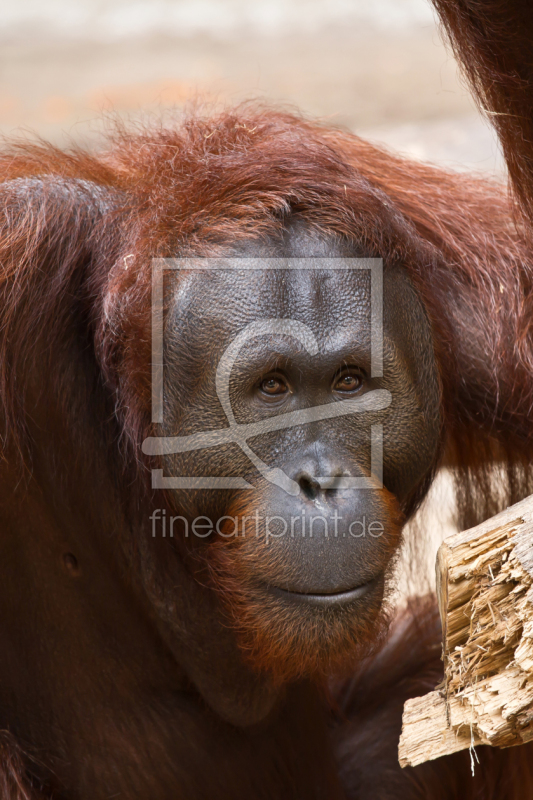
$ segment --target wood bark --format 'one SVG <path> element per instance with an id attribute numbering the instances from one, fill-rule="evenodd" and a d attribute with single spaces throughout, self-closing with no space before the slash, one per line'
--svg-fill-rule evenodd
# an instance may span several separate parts
<path id="1" fill-rule="evenodd" d="M 439 549 L 437 557 L 437 593 L 443 629 L 444 682 L 428 695 L 407 701 L 404 708 L 402 733 L 399 746 L 400 766 L 413 766 L 456 751 L 482 744 L 505 747 L 521 744 L 533 739 L 533 495 L 478 526 L 447 538 Z"/>

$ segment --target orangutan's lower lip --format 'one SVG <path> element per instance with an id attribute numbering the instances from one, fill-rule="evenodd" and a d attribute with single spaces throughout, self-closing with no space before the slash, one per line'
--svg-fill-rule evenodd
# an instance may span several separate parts
<path id="1" fill-rule="evenodd" d="M 349 590 L 335 593 L 305 593 L 288 590 L 273 586 L 268 587 L 270 592 L 276 596 L 288 602 L 311 604 L 323 606 L 343 605 L 351 603 L 362 598 L 373 589 L 377 585 L 378 579 L 374 579 L 364 584 L 362 584 Z"/>

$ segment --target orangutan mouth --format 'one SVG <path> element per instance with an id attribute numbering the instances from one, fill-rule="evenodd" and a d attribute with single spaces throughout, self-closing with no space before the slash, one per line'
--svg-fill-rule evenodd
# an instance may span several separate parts
<path id="1" fill-rule="evenodd" d="M 377 577 L 372 580 L 348 590 L 339 592 L 311 593 L 293 591 L 274 586 L 268 586 L 270 593 L 287 602 L 293 603 L 319 605 L 324 607 L 338 605 L 347 605 L 364 597 L 374 589 L 375 589 L 379 582 Z"/>

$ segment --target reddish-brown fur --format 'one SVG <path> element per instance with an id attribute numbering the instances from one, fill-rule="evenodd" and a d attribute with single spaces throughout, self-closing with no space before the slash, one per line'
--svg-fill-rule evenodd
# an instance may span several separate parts
<path id="1" fill-rule="evenodd" d="M 342 800 L 365 798 L 381 800 L 520 800 L 531 797 L 533 792 L 532 762 L 533 754 L 531 745 L 501 750 L 484 746 L 476 748 L 474 776 L 469 753 L 463 752 L 413 768 L 400 769 L 396 758 L 404 700 L 427 693 L 443 678 L 440 654 L 440 623 L 433 597 L 415 600 L 397 616 L 381 649 L 354 666 L 349 680 L 331 680 L 327 692 L 331 718 L 329 736 L 335 757 L 335 765 L 346 793 Z M 2 800 L 44 800 L 51 795 L 33 789 L 26 774 L 32 761 L 8 733 L 3 733 L 0 745 L 0 789 Z M 215 775 L 216 792 L 221 797 L 230 799 Z M 327 798 L 340 797 L 332 782 Z M 287 781 L 287 797 L 293 797 Z"/>
<path id="2" fill-rule="evenodd" d="M 341 774 L 349 797 L 370 797 L 376 800 L 405 797 L 429 800 L 510 800 L 533 797 L 532 750 L 530 745 L 503 750 L 487 747 L 477 747 L 473 776 L 469 753 L 463 752 L 413 768 L 398 769 L 396 760 L 403 705 L 406 698 L 420 696 L 432 690 L 442 679 L 442 665 L 440 659 L 440 622 L 433 597 L 413 600 L 394 622 L 389 637 L 381 651 L 362 662 L 355 668 L 353 677 L 332 687 L 338 704 L 333 733 Z"/>
<path id="3" fill-rule="evenodd" d="M 281 616 L 273 600 L 262 598 L 259 603 L 251 576 L 260 577 L 267 583 L 274 581 L 279 572 L 262 525 L 257 527 L 254 517 L 257 507 L 246 496 L 236 499 L 234 504 L 226 513 L 231 519 L 237 519 L 240 535 L 232 535 L 235 526 L 232 520 L 228 521 L 222 537 L 209 548 L 208 557 L 210 572 L 237 632 L 243 651 L 257 669 L 268 671 L 280 683 L 311 675 L 326 677 L 337 672 L 346 670 L 346 663 L 355 663 L 363 654 L 367 656 L 370 642 L 373 648 L 379 647 L 386 629 L 389 613 L 378 607 L 368 607 L 364 610 L 365 618 L 349 614 L 334 616 L 326 612 L 319 619 L 303 607 L 297 625 L 293 621 L 293 615 Z M 383 487 L 380 492 L 389 511 L 389 526 L 380 543 L 391 558 L 399 546 L 401 539 L 402 516 L 395 498 Z M 244 521 L 247 535 L 242 535 Z M 361 631 L 363 624 L 365 630 L 362 638 Z"/>
<path id="4" fill-rule="evenodd" d="M 121 446 L 119 487 L 137 508 L 151 503 L 147 477 L 139 457 L 141 439 L 150 432 L 150 260 L 154 256 L 221 253 L 226 242 L 279 233 L 289 213 L 296 213 L 320 230 L 341 235 L 373 255 L 388 254 L 388 260 L 404 265 L 424 300 L 431 321 L 445 401 L 444 433 L 450 457 L 466 474 L 461 508 L 473 519 L 495 507 L 486 495 L 487 457 L 499 457 L 510 475 L 504 501 L 520 496 L 530 485 L 526 462 L 533 449 L 531 406 L 533 398 L 532 368 L 530 247 L 523 232 L 514 224 L 513 209 L 501 187 L 399 159 L 348 134 L 325 129 L 292 115 L 250 107 L 212 117 L 191 116 L 177 129 L 118 135 L 113 147 L 105 154 L 63 153 L 44 147 L 14 149 L 3 156 L 5 214 L 0 280 L 3 320 L 0 336 L 0 396 L 5 412 L 6 458 L 14 460 L 15 446 L 29 459 L 31 448 L 23 422 L 26 399 L 36 390 L 31 381 L 34 358 L 49 366 L 48 396 L 62 397 L 62 376 L 55 368 L 55 359 L 66 343 L 62 296 L 75 293 L 107 388 L 112 391 Z M 421 643 L 418 663 L 413 656 L 414 633 L 426 618 L 422 612 L 377 660 L 362 666 L 356 682 L 345 688 L 342 703 L 349 721 L 332 735 L 339 740 L 343 731 L 356 749 L 350 757 L 339 743 L 345 785 L 351 797 L 358 797 L 362 778 L 376 787 L 373 797 L 432 798 L 441 797 L 514 798 L 533 792 L 533 776 L 525 765 L 530 749 L 501 756 L 490 753 L 479 777 L 467 786 L 468 756 L 419 770 L 406 779 L 391 760 L 397 738 L 401 705 L 405 697 L 431 687 L 439 655 L 427 644 L 440 636 L 434 629 Z M 227 566 L 232 543 L 222 546 L 213 561 L 217 579 L 233 597 L 232 622 L 256 637 L 243 642 L 260 666 L 278 660 L 283 678 L 297 676 L 313 656 L 310 647 L 299 662 L 288 664 L 282 636 L 275 644 L 271 630 L 246 600 L 246 549 Z M 10 744 L 3 759 L 8 800 L 31 798 L 20 779 L 22 758 Z M 502 763 L 521 771 L 520 795 L 512 777 L 502 789 Z M 34 351 L 35 327 L 47 332 L 48 349 Z M 23 191 L 25 178 L 42 179 L 33 195 Z M 390 685 L 384 677 L 396 665 L 408 665 Z M 331 666 L 336 666 L 346 642 L 331 650 Z M 369 689 L 359 693 L 366 680 L 381 699 L 372 706 Z M 76 425 L 75 411 L 64 407 L 66 425 Z M 378 634 L 369 618 L 367 648 Z M 428 680 L 424 655 L 432 666 Z M 377 673 L 384 682 L 371 683 Z"/>
<path id="5" fill-rule="evenodd" d="M 45 185 L 36 208 L 13 212 L 1 282 L 8 294 L 0 346 L 2 370 L 0 388 L 7 411 L 16 406 L 7 372 L 12 359 L 26 354 L 32 335 L 32 311 L 21 313 L 35 293 L 40 293 L 39 318 L 49 324 L 51 341 L 61 334 L 61 320 L 56 312 L 57 292 L 77 278 L 69 273 L 85 247 L 97 253 L 91 284 L 91 315 L 104 375 L 119 393 L 124 435 L 135 447 L 149 431 L 150 273 L 151 258 L 175 253 L 216 254 L 225 242 L 278 232 L 288 211 L 301 213 L 309 223 L 357 242 L 371 253 L 388 252 L 405 265 L 422 295 L 434 326 L 441 375 L 445 390 L 447 445 L 458 453 L 454 460 L 464 469 L 472 465 L 464 507 L 468 522 L 496 510 L 485 493 L 483 463 L 495 452 L 509 471 L 509 500 L 521 497 L 531 484 L 522 464 L 532 450 L 530 415 L 533 399 L 531 376 L 533 356 L 529 324 L 532 300 L 529 248 L 504 190 L 497 184 L 406 161 L 352 135 L 326 129 L 291 115 L 251 107 L 209 118 L 191 116 L 178 130 L 155 130 L 133 137 L 119 133 L 112 151 L 95 157 L 81 151 L 67 154 L 48 148 L 26 146 L 4 155 L 0 166 L 6 180 L 43 175 L 93 182 L 126 195 L 124 208 L 111 212 L 102 227 L 56 203 Z M 37 265 L 55 245 L 59 241 L 63 270 L 44 286 Z M 116 217 L 116 230 L 109 224 Z"/>
<path id="6" fill-rule="evenodd" d="M 530 221 L 533 217 L 533 125 L 531 81 L 533 72 L 533 49 L 531 45 L 531 33 L 533 29 L 533 8 L 527 0 L 485 0 L 481 3 L 467 0 L 432 0 L 450 41 L 482 111 L 488 115 L 491 123 L 498 132 L 513 188 L 522 209 Z"/>
<path id="7" fill-rule="evenodd" d="M 6 800 L 38 800 L 37 796 L 29 785 L 25 777 L 26 766 L 28 761 L 27 755 L 23 753 L 14 738 L 7 731 L 1 731 L 0 736 L 0 796 Z"/>

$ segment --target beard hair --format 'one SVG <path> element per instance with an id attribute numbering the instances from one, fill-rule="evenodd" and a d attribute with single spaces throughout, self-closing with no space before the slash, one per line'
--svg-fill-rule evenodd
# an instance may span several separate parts
<path id="1" fill-rule="evenodd" d="M 388 535 L 381 544 L 386 566 L 370 596 L 346 605 L 324 607 L 303 603 L 291 604 L 284 602 L 267 590 L 268 576 L 279 574 L 276 556 L 261 537 L 231 535 L 222 528 L 222 535 L 209 545 L 206 559 L 212 585 L 219 594 L 229 622 L 236 634 L 239 645 L 246 659 L 257 671 L 267 672 L 272 679 L 281 683 L 300 678 L 307 678 L 321 682 L 331 675 L 349 673 L 357 662 L 379 649 L 387 633 L 393 609 L 388 599 L 392 593 L 392 578 L 401 540 L 401 513 L 391 515 Z M 252 519 L 256 511 L 248 499 L 238 496 L 227 513 L 228 519 L 243 518 Z M 391 495 L 387 492 L 388 506 L 394 505 Z M 262 575 L 261 582 L 252 576 Z"/>

